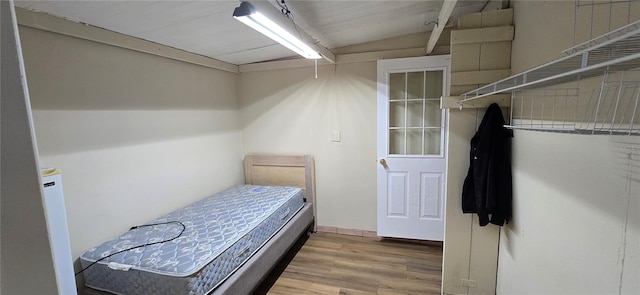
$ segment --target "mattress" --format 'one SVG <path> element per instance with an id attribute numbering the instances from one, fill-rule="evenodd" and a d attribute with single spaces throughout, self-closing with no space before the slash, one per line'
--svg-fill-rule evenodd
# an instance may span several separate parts
<path id="1" fill-rule="evenodd" d="M 244 185 L 231 188 L 168 214 L 149 223 L 159 223 L 171 221 L 179 221 L 186 226 L 181 236 L 169 242 L 143 247 L 117 254 L 98 262 L 84 271 L 85 283 L 89 287 L 118 294 L 206 294 L 214 289 L 236 270 L 249 258 L 301 209 L 304 204 L 302 191 L 298 188 Z M 164 224 L 150 227 L 143 227 L 131 230 L 116 238 L 87 251 L 80 256 L 81 265 L 85 267 L 101 258 L 121 250 L 153 242 L 167 240 L 178 235 L 183 228 L 178 224 Z"/>

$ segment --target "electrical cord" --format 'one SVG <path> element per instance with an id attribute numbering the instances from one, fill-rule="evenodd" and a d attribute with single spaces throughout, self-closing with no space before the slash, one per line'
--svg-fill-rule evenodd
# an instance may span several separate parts
<path id="1" fill-rule="evenodd" d="M 75 276 L 80 274 L 90 267 L 99 262 L 105 259 L 115 255 L 121 253 L 135 249 L 153 245 L 168 242 L 176 239 L 182 235 L 186 228 L 186 227 L 182 222 L 178 221 L 169 221 L 167 222 L 155 223 L 151 224 L 147 224 L 136 226 L 131 227 L 130 230 L 145 227 L 160 225 L 169 224 L 173 223 L 176 224 L 176 223 L 182 226 L 180 233 L 176 236 L 170 239 L 149 243 L 132 247 L 125 249 L 112 253 L 93 262 L 75 274 Z"/>

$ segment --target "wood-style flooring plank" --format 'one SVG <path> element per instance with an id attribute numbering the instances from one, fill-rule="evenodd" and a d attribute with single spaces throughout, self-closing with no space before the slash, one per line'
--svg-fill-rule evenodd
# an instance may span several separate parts
<path id="1" fill-rule="evenodd" d="M 441 282 L 442 246 L 387 239 L 370 238 L 326 233 L 315 233 L 299 246 L 284 261 L 258 289 L 254 294 L 270 294 L 274 295 L 301 294 L 355 295 L 370 294 L 389 295 L 440 294 Z"/>
<path id="2" fill-rule="evenodd" d="M 262 285 L 255 291 L 254 295 L 373 295 L 440 295 L 442 262 L 442 246 L 400 240 L 369 238 L 327 233 L 315 233 L 308 238 L 302 237 L 293 248 L 273 270 Z M 108 294 L 103 292 L 87 289 L 83 294 Z"/>

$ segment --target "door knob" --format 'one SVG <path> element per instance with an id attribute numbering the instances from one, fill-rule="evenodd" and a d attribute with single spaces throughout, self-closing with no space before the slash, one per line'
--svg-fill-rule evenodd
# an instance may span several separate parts
<path id="1" fill-rule="evenodd" d="M 386 167 L 387 165 L 386 161 L 383 157 L 383 159 L 379 159 L 381 160 L 379 161 L 381 165 Z"/>

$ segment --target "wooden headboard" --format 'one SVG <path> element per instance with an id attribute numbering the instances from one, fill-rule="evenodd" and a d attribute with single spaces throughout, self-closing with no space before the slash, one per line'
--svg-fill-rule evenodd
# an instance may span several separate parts
<path id="1" fill-rule="evenodd" d="M 317 221 L 317 211 L 315 185 L 315 169 L 314 158 L 310 155 L 280 155 L 258 154 L 250 154 L 245 156 L 244 162 L 245 170 L 245 184 L 262 185 L 287 186 L 298 187 L 302 189 L 307 203 L 313 204 L 313 215 Z"/>

